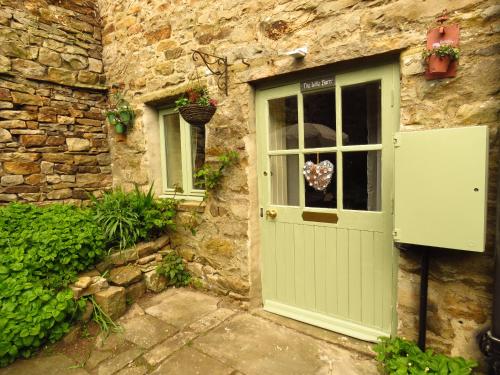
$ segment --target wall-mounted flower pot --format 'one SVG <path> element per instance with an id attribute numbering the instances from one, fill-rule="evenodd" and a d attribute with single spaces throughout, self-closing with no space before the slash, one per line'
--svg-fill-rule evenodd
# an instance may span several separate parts
<path id="1" fill-rule="evenodd" d="M 430 73 L 446 73 L 448 70 L 451 60 L 450 56 L 445 56 L 441 57 L 436 55 L 432 55 L 429 57 L 428 64 L 428 68 Z"/>
<path id="2" fill-rule="evenodd" d="M 179 111 L 184 120 L 190 124 L 196 126 L 202 126 L 209 122 L 213 116 L 216 111 L 216 107 L 211 105 L 205 106 L 197 104 L 189 104 L 179 107 Z"/>

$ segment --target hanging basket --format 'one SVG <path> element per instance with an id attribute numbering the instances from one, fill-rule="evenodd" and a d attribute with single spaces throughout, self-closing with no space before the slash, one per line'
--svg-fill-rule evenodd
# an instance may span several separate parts
<path id="1" fill-rule="evenodd" d="M 184 120 L 190 124 L 196 126 L 202 126 L 209 122 L 213 116 L 216 111 L 216 107 L 211 105 L 207 106 L 204 106 L 196 104 L 188 104 L 181 107 L 179 107 L 179 111 Z"/>

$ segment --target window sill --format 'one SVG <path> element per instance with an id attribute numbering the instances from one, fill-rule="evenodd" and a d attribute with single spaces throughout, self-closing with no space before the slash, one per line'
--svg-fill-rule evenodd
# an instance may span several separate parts
<path id="1" fill-rule="evenodd" d="M 184 200 L 186 201 L 181 201 L 178 206 L 178 211 L 183 212 L 192 212 L 194 211 L 199 213 L 203 213 L 205 210 L 206 204 L 205 202 L 189 200 Z"/>

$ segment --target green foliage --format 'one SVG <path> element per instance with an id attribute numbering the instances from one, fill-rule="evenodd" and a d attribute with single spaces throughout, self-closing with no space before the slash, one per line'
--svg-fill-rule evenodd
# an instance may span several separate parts
<path id="1" fill-rule="evenodd" d="M 239 159 L 239 155 L 236 151 L 232 150 L 221 154 L 218 158 L 219 166 L 214 168 L 211 165 L 205 164 L 197 171 L 194 174 L 195 182 L 195 186 L 206 189 L 208 191 L 214 190 L 219 184 L 224 174 L 224 170 L 233 165 L 237 163 Z"/>
<path id="2" fill-rule="evenodd" d="M 451 60 L 458 60 L 460 56 L 460 49 L 449 44 L 445 43 L 436 43 L 431 50 L 424 49 L 423 54 L 423 58 L 426 59 L 430 57 L 431 55 L 435 55 L 439 57 L 445 57 L 447 56 L 451 58 Z"/>
<path id="3" fill-rule="evenodd" d="M 413 375 L 422 374 L 453 375 L 466 375 L 471 373 L 473 368 L 477 366 L 476 361 L 466 360 L 461 357 L 450 357 L 440 354 L 435 353 L 429 348 L 423 353 L 415 343 L 397 337 L 393 338 L 381 337 L 380 342 L 373 348 L 377 354 L 376 358 L 383 366 L 385 373 L 392 375 L 405 375 L 409 374 Z"/>
<path id="4" fill-rule="evenodd" d="M 103 197 L 100 200 L 92 196 L 93 206 L 95 213 L 95 220 L 103 228 L 106 240 L 109 246 L 117 246 L 121 249 L 128 247 L 141 240 L 147 240 L 155 237 L 164 231 L 175 227 L 174 220 L 177 208 L 177 202 L 173 199 L 164 199 L 158 200 L 154 198 L 152 185 L 146 194 L 136 186 L 132 192 L 125 192 L 119 188 L 113 191 L 104 193 Z"/>
<path id="5" fill-rule="evenodd" d="M 91 210 L 77 208 L 73 206 L 56 204 L 43 207 L 21 204 L 11 204 L 0 209 L 0 366 L 5 366 L 20 356 L 29 357 L 41 346 L 48 342 L 55 342 L 69 330 L 71 321 L 85 305 L 84 301 L 74 301 L 72 291 L 66 287 L 75 278 L 78 272 L 85 270 L 98 261 L 103 253 L 104 238 L 100 229 L 95 222 Z"/>
<path id="6" fill-rule="evenodd" d="M 121 125 L 126 128 L 133 126 L 134 112 L 127 101 L 126 101 L 121 94 L 117 93 L 113 97 L 112 105 L 114 108 L 107 111 L 106 116 L 108 120 L 111 125 L 117 127 Z"/>
<path id="7" fill-rule="evenodd" d="M 167 281 L 167 285 L 172 286 L 184 286 L 189 284 L 191 277 L 189 273 L 185 269 L 184 263 L 182 259 L 176 252 L 172 251 L 166 255 L 163 259 L 161 264 L 157 267 L 156 272 L 160 275 L 166 276 Z"/>

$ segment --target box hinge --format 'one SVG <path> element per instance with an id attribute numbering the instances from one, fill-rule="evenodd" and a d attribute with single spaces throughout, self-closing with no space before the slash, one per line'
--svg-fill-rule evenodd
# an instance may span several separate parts
<path id="1" fill-rule="evenodd" d="M 393 136 L 393 142 L 395 146 L 396 147 L 400 147 L 401 145 L 401 140 L 400 135 L 399 133 L 395 133 Z"/>
<path id="2" fill-rule="evenodd" d="M 394 229 L 392 233 L 393 237 L 393 240 L 397 242 L 400 240 L 400 230 L 396 228 L 397 229 Z"/>

